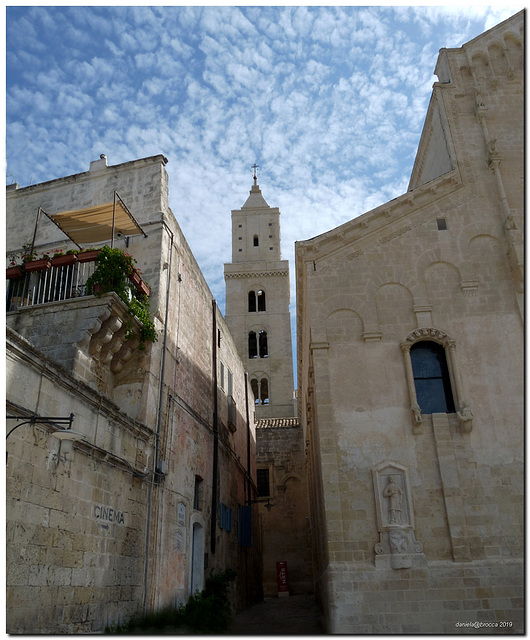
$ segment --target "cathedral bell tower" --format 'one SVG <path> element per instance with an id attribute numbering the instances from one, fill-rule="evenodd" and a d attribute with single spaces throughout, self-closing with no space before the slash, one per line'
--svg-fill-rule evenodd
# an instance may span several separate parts
<path id="1" fill-rule="evenodd" d="M 280 212 L 278 208 L 271 208 L 264 199 L 257 183 L 256 165 L 254 165 L 254 182 L 248 198 L 240 210 L 232 210 L 232 262 L 224 265 L 226 288 L 226 321 L 230 329 L 240 356 L 248 373 L 254 397 L 257 418 L 280 417 L 293 417 L 295 413 L 290 312 L 289 262 L 281 259 L 280 236 Z"/>

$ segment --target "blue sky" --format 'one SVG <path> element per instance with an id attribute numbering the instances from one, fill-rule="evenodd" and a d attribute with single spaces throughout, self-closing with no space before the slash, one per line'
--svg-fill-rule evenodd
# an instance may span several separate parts
<path id="1" fill-rule="evenodd" d="M 522 9 L 518 6 L 450 5 L 446 7 L 416 6 L 274 6 L 166 7 L 42 6 L 6 7 L 6 182 L 25 186 L 88 170 L 90 162 L 105 153 L 111 165 L 162 153 L 169 159 L 170 205 L 219 304 L 224 309 L 223 263 L 231 261 L 231 210 L 242 207 L 252 183 L 252 163 L 259 164 L 259 184 L 269 205 L 281 209 L 282 256 L 291 260 L 292 302 L 294 306 L 294 241 L 313 237 L 405 193 L 430 97 L 438 52 L 441 47 L 458 47 Z"/>

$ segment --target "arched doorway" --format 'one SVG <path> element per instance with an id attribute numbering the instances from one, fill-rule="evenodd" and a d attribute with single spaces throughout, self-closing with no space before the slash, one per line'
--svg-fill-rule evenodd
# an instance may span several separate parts
<path id="1" fill-rule="evenodd" d="M 197 591 L 202 591 L 204 587 L 204 528 L 200 523 L 196 522 L 192 526 L 192 538 L 191 561 L 191 572 L 190 593 L 193 594 Z"/>

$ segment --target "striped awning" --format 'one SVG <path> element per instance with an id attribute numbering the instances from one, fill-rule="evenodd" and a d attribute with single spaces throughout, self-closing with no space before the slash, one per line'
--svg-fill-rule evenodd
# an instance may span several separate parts
<path id="1" fill-rule="evenodd" d="M 50 215 L 43 211 L 73 242 L 79 245 L 96 243 L 111 239 L 115 233 L 120 233 L 126 236 L 146 234 L 136 221 L 119 196 L 115 200 L 117 201 L 82 209 L 66 211 Z"/>

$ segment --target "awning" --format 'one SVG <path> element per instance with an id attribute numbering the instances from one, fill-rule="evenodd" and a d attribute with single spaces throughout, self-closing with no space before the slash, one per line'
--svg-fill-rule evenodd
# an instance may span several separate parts
<path id="1" fill-rule="evenodd" d="M 51 215 L 42 210 L 45 215 L 51 220 L 77 245 L 97 243 L 113 238 L 113 233 L 120 233 L 126 236 L 142 234 L 147 237 L 145 233 L 116 192 L 116 201 L 88 208 L 61 212 Z"/>

